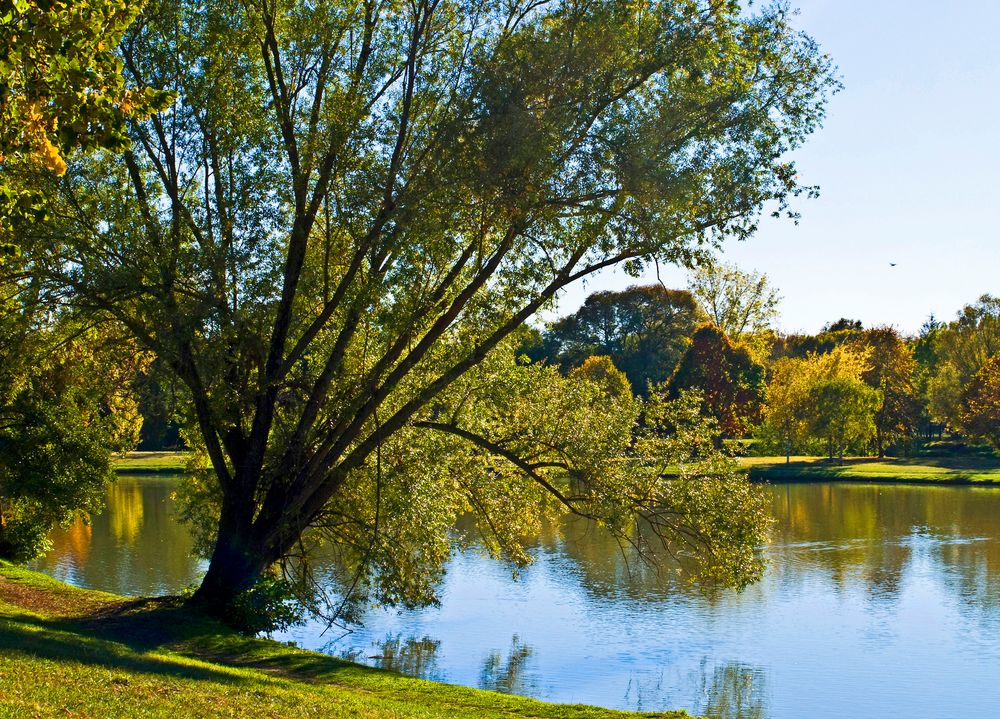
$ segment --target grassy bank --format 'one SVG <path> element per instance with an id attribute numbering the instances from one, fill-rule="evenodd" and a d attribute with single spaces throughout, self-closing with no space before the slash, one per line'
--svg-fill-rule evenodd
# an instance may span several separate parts
<path id="1" fill-rule="evenodd" d="M 751 478 L 770 481 L 852 481 L 914 483 L 1000 485 L 1000 457 L 969 453 L 942 456 L 921 456 L 910 458 L 887 458 L 883 459 L 860 457 L 845 458 L 843 464 L 820 457 L 793 456 L 788 464 L 783 456 L 741 458 L 741 462 L 750 469 Z"/>
<path id="2" fill-rule="evenodd" d="M 784 456 L 748 457 L 741 458 L 741 463 L 749 468 L 753 479 L 772 481 L 852 481 L 957 484 L 1000 484 L 1000 458 L 988 452 L 959 451 L 905 458 L 887 458 L 855 457 L 845 458 L 843 464 L 816 456 L 793 456 L 787 465 Z M 189 452 L 133 452 L 117 461 L 117 469 L 120 473 L 135 474 L 179 474 L 183 472 Z"/>
<path id="3" fill-rule="evenodd" d="M 216 623 L 192 614 L 169 600 L 136 600 L 74 588 L 42 575 L 0 563 L 0 713 L 4 718 L 39 717 L 253 717 L 257 719 L 295 717 L 356 717 L 360 719 L 518 717 L 573 719 L 626 719 L 632 717 L 687 717 L 685 713 L 634 714 L 578 705 L 557 705 L 495 693 L 413 679 L 264 640 L 242 638 Z"/>
<path id="4" fill-rule="evenodd" d="M 136 451 L 116 460 L 116 469 L 119 473 L 130 474 L 182 474 L 190 453 L 185 451 L 170 451 L 142 452 Z"/>

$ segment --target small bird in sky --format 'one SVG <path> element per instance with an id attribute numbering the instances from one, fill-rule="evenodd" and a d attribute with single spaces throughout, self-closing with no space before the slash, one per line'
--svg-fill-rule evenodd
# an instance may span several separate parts
<path id="1" fill-rule="evenodd" d="M 896 265 L 896 263 L 895 262 L 891 262 L 888 264 L 892 267 L 895 267 Z"/>

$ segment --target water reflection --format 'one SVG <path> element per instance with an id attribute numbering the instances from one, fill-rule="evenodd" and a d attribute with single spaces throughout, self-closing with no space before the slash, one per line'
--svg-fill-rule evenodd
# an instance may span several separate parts
<path id="1" fill-rule="evenodd" d="M 484 661 L 479 684 L 480 688 L 506 693 L 531 696 L 537 692 L 537 678 L 529 674 L 529 663 L 533 653 L 532 648 L 523 643 L 516 633 L 511 640 L 511 646 L 504 657 L 500 652 L 491 652 Z"/>
<path id="2" fill-rule="evenodd" d="M 203 570 L 203 563 L 191 555 L 193 544 L 189 533 L 173 514 L 171 496 L 177 481 L 169 477 L 143 476 L 122 476 L 107 489 L 107 510 L 86 521 L 78 519 L 68 527 L 55 530 L 50 537 L 54 549 L 33 564 L 33 568 L 77 585 L 130 595 L 146 595 L 176 593 L 197 581 Z"/>
<path id="3" fill-rule="evenodd" d="M 436 681 L 444 681 L 444 676 L 437 663 L 437 653 L 440 647 L 440 641 L 425 637 L 419 639 L 412 637 L 404 639 L 397 635 L 388 637 L 374 646 L 375 653 L 366 656 L 355 651 L 344 653 L 342 657 L 357 662 L 368 663 L 380 668 L 405 674 L 414 677 Z"/>
<path id="4" fill-rule="evenodd" d="M 711 679 L 705 685 L 706 700 L 704 713 L 714 719 L 764 719 L 768 716 L 765 689 L 766 676 L 763 670 L 740 663 L 729 663 L 714 668 L 711 673 Z M 707 670 L 703 676 L 707 679 Z"/>
<path id="5" fill-rule="evenodd" d="M 302 625 L 279 638 L 416 676 L 562 701 L 651 710 L 682 707 L 717 719 L 882 718 L 893 716 L 932 717 L 950 715 L 959 706 L 964 718 L 1000 717 L 1000 693 L 994 689 L 995 668 L 1000 661 L 1000 489 L 834 484 L 802 484 L 768 487 L 777 524 L 766 553 L 770 565 L 763 581 L 742 593 L 698 591 L 678 575 L 638 565 L 614 541 L 585 523 L 574 521 L 546 528 L 533 543 L 534 564 L 513 581 L 508 567 L 470 552 L 453 556 L 441 588 L 441 607 L 415 611 L 367 610 L 363 626 L 331 645 L 322 623 Z M 54 534 L 55 550 L 39 563 L 39 568 L 78 584 L 132 594 L 175 592 L 196 580 L 202 565 L 190 557 L 190 538 L 169 512 L 171 483 L 169 478 L 124 478 L 109 491 L 109 512 Z"/>

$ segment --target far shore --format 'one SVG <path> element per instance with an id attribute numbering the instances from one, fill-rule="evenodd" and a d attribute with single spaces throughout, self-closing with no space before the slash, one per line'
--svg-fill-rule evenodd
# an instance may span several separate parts
<path id="1" fill-rule="evenodd" d="M 751 479 L 757 481 L 781 482 L 844 481 L 880 483 L 910 483 L 914 484 L 1000 486 L 1000 457 L 980 454 L 962 454 L 953 456 L 888 457 L 884 458 L 862 457 L 847 457 L 842 462 L 818 456 L 792 456 L 787 464 L 784 456 L 742 457 L 739 462 L 749 469 Z M 145 452 L 137 451 L 117 460 L 116 469 L 119 474 L 175 475 L 184 473 L 190 453 L 186 451 L 163 451 Z"/>

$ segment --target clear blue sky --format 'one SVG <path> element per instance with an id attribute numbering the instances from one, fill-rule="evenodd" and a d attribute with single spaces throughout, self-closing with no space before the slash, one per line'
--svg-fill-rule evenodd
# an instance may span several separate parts
<path id="1" fill-rule="evenodd" d="M 945 320 L 983 293 L 1000 293 L 1000 43 L 1000 0 L 955 0 L 948 2 L 921 0 L 798 0 L 798 26 L 814 37 L 839 67 L 845 89 L 831 100 L 826 124 L 794 156 L 803 182 L 822 186 L 820 199 L 799 201 L 802 218 L 797 227 L 789 221 L 764 221 L 757 235 L 745 243 L 726 243 L 722 259 L 767 273 L 782 294 L 780 329 L 817 332 L 823 324 L 843 316 L 862 320 L 866 325 L 889 324 L 913 334 L 931 312 Z M 590 291 L 624 287 L 636 281 L 611 271 L 569 290 L 560 303 L 559 315 L 574 310 Z M 684 271 L 661 267 L 661 276 L 667 286 L 684 287 Z M 651 273 L 640 281 L 655 281 Z"/>

